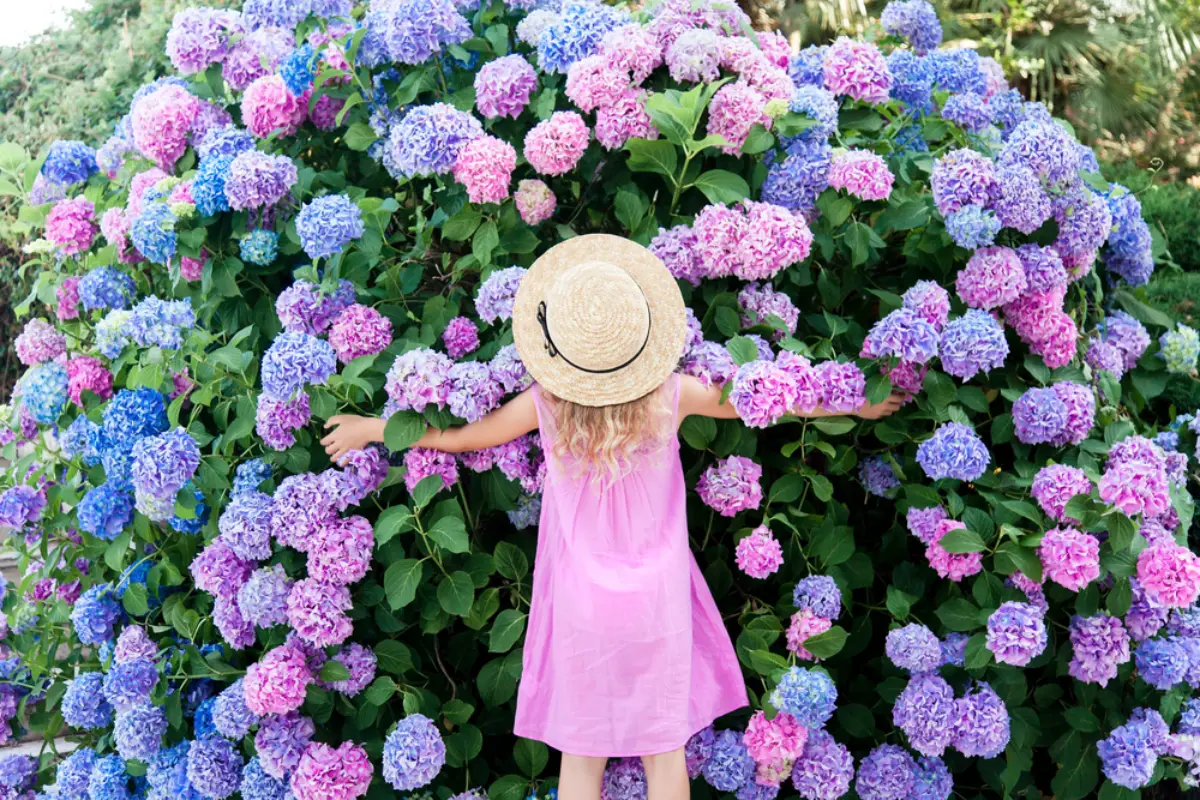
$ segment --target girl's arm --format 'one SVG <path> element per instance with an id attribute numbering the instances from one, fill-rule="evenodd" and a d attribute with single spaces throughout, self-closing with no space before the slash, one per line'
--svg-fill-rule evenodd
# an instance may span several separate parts
<path id="1" fill-rule="evenodd" d="M 430 428 L 414 446 L 455 453 L 481 449 L 506 443 L 537 428 L 538 422 L 531 389 L 523 392 L 496 410 L 474 423 L 445 430 Z M 320 441 L 334 463 L 340 463 L 347 453 L 376 442 L 383 443 L 386 423 L 383 419 L 351 415 L 337 415 L 328 420 L 325 427 L 334 429 Z"/>
<path id="2" fill-rule="evenodd" d="M 728 400 L 721 402 L 722 389 L 718 386 L 705 387 L 696 377 L 685 375 L 681 377 L 679 408 L 679 420 L 691 415 L 696 415 L 724 419 L 736 419 L 738 415 L 732 404 Z M 867 419 L 879 419 L 890 415 L 898 409 L 905 398 L 903 394 L 894 392 L 882 402 L 877 404 L 866 403 L 852 414 Z M 852 412 L 831 412 L 819 407 L 810 412 L 793 411 L 794 416 L 812 418 L 838 416 L 848 416 Z"/>

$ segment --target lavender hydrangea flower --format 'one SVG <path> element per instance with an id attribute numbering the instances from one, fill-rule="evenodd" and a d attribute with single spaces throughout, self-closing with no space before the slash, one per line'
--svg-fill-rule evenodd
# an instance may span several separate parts
<path id="1" fill-rule="evenodd" d="M 222 800 L 237 791 L 241 781 L 241 773 L 244 763 L 242 756 L 231 742 L 220 737 L 211 737 L 191 742 L 187 758 L 187 777 L 198 794 L 209 800 Z"/>
<path id="2" fill-rule="evenodd" d="M 940 756 L 950 743 L 953 732 L 951 723 L 955 708 L 954 689 L 943 679 L 934 673 L 918 673 L 911 678 L 907 686 L 896 699 L 893 709 L 893 723 L 904 731 L 912 748 L 925 756 Z"/>
<path id="3" fill-rule="evenodd" d="M 336 355 L 331 345 L 307 334 L 284 331 L 274 341 L 263 356 L 262 365 L 262 380 L 264 391 L 277 398 L 286 399 L 310 384 L 323 385 L 336 370 Z"/>
<path id="4" fill-rule="evenodd" d="M 987 683 L 981 682 L 955 701 L 955 710 L 953 746 L 965 755 L 974 757 L 991 758 L 1003 752 L 1010 738 L 1010 717 L 1004 702 Z"/>
<path id="5" fill-rule="evenodd" d="M 1161 691 L 1168 691 L 1177 684 L 1183 681 L 1189 667 L 1187 651 L 1177 640 L 1166 638 L 1152 638 L 1141 642 L 1134 652 L 1134 659 L 1140 676 L 1150 685 Z"/>
<path id="6" fill-rule="evenodd" d="M 945 222 L 947 232 L 957 246 L 973 250 L 992 245 L 1002 226 L 1000 221 L 993 212 L 976 205 L 967 205 L 947 216 Z"/>
<path id="7" fill-rule="evenodd" d="M 888 658 L 897 666 L 914 674 L 935 671 L 941 664 L 941 649 L 939 640 L 928 628 L 917 623 L 912 623 L 906 626 L 892 630 L 887 634 L 885 647 Z"/>
<path id="8" fill-rule="evenodd" d="M 949 478 L 970 481 L 982 475 L 991 459 L 986 446 L 970 426 L 959 423 L 947 423 L 939 428 L 933 435 L 918 447 L 917 460 L 928 477 L 934 480 Z"/>
<path id="9" fill-rule="evenodd" d="M 840 615 L 842 606 L 841 591 L 832 577 L 825 575 L 811 575 L 798 581 L 793 592 L 793 604 L 798 610 L 810 610 L 815 616 L 835 621 Z"/>
<path id="10" fill-rule="evenodd" d="M 165 712 L 161 707 L 149 704 L 143 704 L 131 708 L 117 715 L 114 727 L 114 739 L 121 758 L 145 760 L 154 755 L 161 748 L 163 736 L 167 730 L 168 724 Z"/>
<path id="11" fill-rule="evenodd" d="M 1128 634 L 1120 620 L 1101 613 L 1087 618 L 1074 615 L 1070 624 L 1069 635 L 1073 650 L 1073 656 L 1069 666 L 1069 674 L 1078 680 L 1106 686 L 1109 680 L 1116 677 L 1118 666 L 1129 661 L 1130 655 Z"/>
<path id="12" fill-rule="evenodd" d="M 889 34 L 907 39 L 917 53 L 922 55 L 937 48 L 942 42 L 942 28 L 936 10 L 927 0 L 893 0 L 885 6 L 880 19 L 885 31 Z"/>
<path id="13" fill-rule="evenodd" d="M 946 325 L 942 333 L 939 345 L 939 354 L 943 369 L 948 373 L 965 381 L 972 379 L 979 373 L 1002 367 L 1009 353 L 1009 348 L 1002 325 L 988 312 L 971 308 L 962 316 Z"/>
<path id="14" fill-rule="evenodd" d="M 483 135 L 482 124 L 472 116 L 444 103 L 413 107 L 389 134 L 389 151 L 397 172 L 404 178 L 448 173 L 452 168 L 462 147 L 468 142 Z"/>
<path id="15" fill-rule="evenodd" d="M 836 800 L 847 792 L 854 774 L 854 760 L 848 749 L 844 745 L 837 743 L 829 733 L 823 730 L 812 730 L 809 734 L 804 750 L 793 766 L 792 777 L 794 788 L 806 800 Z"/>
<path id="16" fill-rule="evenodd" d="M 1105 776 L 1115 784 L 1131 790 L 1139 790 L 1151 781 L 1157 761 L 1157 757 L 1151 745 L 1151 728 L 1146 724 L 1131 721 L 1113 730 L 1108 737 L 1097 743 L 1097 750 Z"/>
<path id="17" fill-rule="evenodd" d="M 331 256 L 342 251 L 349 243 L 362 236 L 365 230 L 359 207 L 345 194 L 318 196 L 302 206 L 295 221 L 302 248 L 309 257 L 313 259 Z"/>
<path id="18" fill-rule="evenodd" d="M 753 779 L 755 765 L 746 748 L 741 733 L 731 730 L 722 730 L 715 734 L 710 757 L 705 763 L 702 772 L 707 782 L 718 791 L 735 792 Z"/>
<path id="19" fill-rule="evenodd" d="M 790 714 L 801 724 L 809 728 L 822 728 L 832 715 L 835 708 L 838 692 L 832 681 L 825 673 L 794 666 L 782 677 L 770 696 L 770 703 L 779 710 Z"/>
<path id="20" fill-rule="evenodd" d="M 698 482 L 696 490 L 705 504 L 723 516 L 731 517 L 744 510 L 758 507 L 762 500 L 762 489 L 759 482 L 762 474 L 762 468 L 750 459 L 740 456 L 731 456 L 716 465 L 709 467 Z"/>
<path id="21" fill-rule="evenodd" d="M 932 324 L 913 310 L 902 307 L 891 312 L 872 327 L 863 343 L 862 356 L 873 358 L 894 357 L 916 364 L 923 364 L 937 355 L 939 344 L 938 331 Z"/>
<path id="22" fill-rule="evenodd" d="M 885 744 L 873 749 L 863 760 L 859 767 L 854 787 L 862 800 L 907 800 L 912 790 L 916 765 L 912 757 L 904 750 L 897 745 Z"/>
<path id="23" fill-rule="evenodd" d="M 1027 603 L 1005 602 L 988 618 L 986 646 L 995 655 L 996 662 L 1021 667 L 1026 665 L 1044 651 L 1048 640 L 1045 623 L 1039 610 Z"/>

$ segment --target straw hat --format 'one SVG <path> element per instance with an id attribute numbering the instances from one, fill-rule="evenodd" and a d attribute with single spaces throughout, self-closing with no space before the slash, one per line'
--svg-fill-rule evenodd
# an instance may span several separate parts
<path id="1" fill-rule="evenodd" d="M 536 260 L 522 279 L 514 302 L 513 329 L 516 348 L 527 370 L 540 385 L 555 396 L 582 405 L 594 407 L 630 402 L 649 393 L 665 382 L 681 358 L 687 332 L 684 302 L 677 284 L 661 260 L 641 245 L 624 238 L 605 234 L 589 234 L 562 241 Z"/>

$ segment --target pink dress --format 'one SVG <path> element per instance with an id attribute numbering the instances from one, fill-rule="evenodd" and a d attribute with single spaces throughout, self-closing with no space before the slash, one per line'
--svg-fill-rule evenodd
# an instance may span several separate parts
<path id="1" fill-rule="evenodd" d="M 676 436 L 619 480 L 601 485 L 550 455 L 542 506 L 532 596 L 514 728 L 516 735 L 541 741 L 571 755 L 604 757 L 648 755 L 673 751 L 718 717 L 748 704 L 743 678 L 732 644 L 710 591 L 689 546 L 685 502 L 685 483 Z M 533 391 L 544 448 L 550 454 L 557 431 L 552 410 L 536 385 Z M 673 375 L 660 392 L 677 424 L 679 379 Z"/>

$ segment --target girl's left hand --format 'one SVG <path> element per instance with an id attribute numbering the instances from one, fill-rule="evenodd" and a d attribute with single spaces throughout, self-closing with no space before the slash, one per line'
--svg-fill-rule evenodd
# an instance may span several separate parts
<path id="1" fill-rule="evenodd" d="M 854 413 L 861 418 L 871 420 L 877 420 L 889 416 L 899 410 L 907 398 L 903 393 L 893 392 L 890 396 L 880 403 L 874 404 L 867 402 Z"/>
<path id="2" fill-rule="evenodd" d="M 354 415 L 334 415 L 325 424 L 326 429 L 333 428 L 320 442 L 333 462 L 340 466 L 351 451 L 362 449 L 378 439 L 377 429 L 380 425 L 380 420 Z"/>

